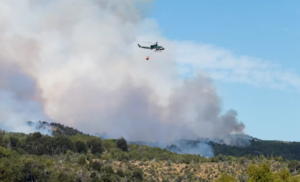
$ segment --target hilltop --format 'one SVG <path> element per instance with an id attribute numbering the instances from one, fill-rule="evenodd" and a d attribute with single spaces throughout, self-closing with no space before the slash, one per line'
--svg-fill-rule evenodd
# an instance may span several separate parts
<path id="1" fill-rule="evenodd" d="M 43 121 L 36 122 L 28 121 L 26 124 L 30 126 L 35 128 L 36 130 L 49 132 L 50 133 L 54 136 L 59 135 L 64 135 L 73 136 L 78 134 L 85 135 L 84 133 L 78 130 L 68 126 L 64 126 L 63 124 L 57 123 L 49 123 L 45 121 L 41 122 Z"/>

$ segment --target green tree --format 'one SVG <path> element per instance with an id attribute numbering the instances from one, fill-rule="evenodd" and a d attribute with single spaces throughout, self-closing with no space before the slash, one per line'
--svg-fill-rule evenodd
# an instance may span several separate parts
<path id="1" fill-rule="evenodd" d="M 5 149 L 7 148 L 0 147 L 0 159 L 3 158 L 13 158 L 18 157 L 18 155 L 16 151 L 9 149 Z"/>
<path id="2" fill-rule="evenodd" d="M 88 146 L 91 147 L 91 152 L 94 154 L 99 154 L 103 153 L 104 149 L 102 144 L 102 140 L 99 138 L 94 138 L 88 141 Z"/>
<path id="3" fill-rule="evenodd" d="M 117 140 L 117 147 L 121 149 L 123 151 L 128 151 L 127 141 L 122 137 L 121 138 Z"/>
<path id="4" fill-rule="evenodd" d="M 10 136 L 9 138 L 11 145 L 11 146 L 13 149 L 16 148 L 19 141 L 19 139 L 18 138 L 14 136 Z"/>
<path id="5" fill-rule="evenodd" d="M 43 135 L 39 132 L 34 132 L 33 135 L 32 135 L 34 140 L 38 140 L 38 139 L 42 138 Z"/>
<path id="6" fill-rule="evenodd" d="M 44 171 L 45 170 L 45 166 L 38 161 L 33 158 L 27 158 L 20 162 L 22 162 L 22 166 L 20 169 L 21 180 L 19 181 L 37 181 L 41 179 L 43 179 L 46 181 L 48 180 L 49 176 L 46 175 Z"/>
<path id="7" fill-rule="evenodd" d="M 250 160 L 254 159 L 253 158 L 253 157 L 250 153 L 248 156 L 249 161 Z"/>
<path id="8" fill-rule="evenodd" d="M 82 153 L 86 154 L 88 149 L 87 146 L 88 145 L 84 142 L 79 140 L 80 141 L 76 141 L 75 144 L 76 148 L 78 153 Z"/>
<path id="9" fill-rule="evenodd" d="M 74 142 L 72 142 L 72 141 L 68 136 L 58 135 L 60 136 L 55 136 L 53 139 L 54 146 L 55 148 L 60 150 L 60 152 L 65 153 L 66 153 L 67 150 L 75 151 L 76 149 Z"/>

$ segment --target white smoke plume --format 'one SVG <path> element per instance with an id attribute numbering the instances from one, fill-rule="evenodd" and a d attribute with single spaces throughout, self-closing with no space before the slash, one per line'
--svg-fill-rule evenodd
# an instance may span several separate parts
<path id="1" fill-rule="evenodd" d="M 13 130 L 24 131 L 21 127 L 26 120 L 34 120 L 53 121 L 70 126 L 91 134 L 106 132 L 113 137 L 123 137 L 132 141 L 172 141 L 180 138 L 193 139 L 201 137 L 220 138 L 232 133 L 243 133 L 245 126 L 237 120 L 237 112 L 232 110 L 221 116 L 221 101 L 211 79 L 197 67 L 186 80 L 187 73 L 183 73 L 180 65 L 190 61 L 191 54 L 185 54 L 185 47 L 194 44 L 175 42 L 162 37 L 155 22 L 144 17 L 145 8 L 151 1 L 125 0 L 54 0 L 50 1 L 42 0 L 1 0 L 0 5 L 0 90 L 1 124 Z M 163 52 L 159 53 L 138 48 L 137 43 L 150 40 L 154 42 L 158 41 L 167 49 Z M 204 58 L 215 52 L 209 51 L 203 54 Z M 144 60 L 146 56 L 150 57 L 149 61 Z"/>

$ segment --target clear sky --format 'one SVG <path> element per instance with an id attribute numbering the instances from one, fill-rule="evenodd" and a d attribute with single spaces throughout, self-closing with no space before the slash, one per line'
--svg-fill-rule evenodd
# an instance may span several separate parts
<path id="1" fill-rule="evenodd" d="M 229 1 L 217 0 L 191 0 L 187 1 L 179 0 L 165 1 L 161 0 L 156 2 L 150 17 L 155 19 L 159 25 L 163 36 L 173 40 L 190 40 L 205 44 L 211 44 L 229 50 L 235 54 L 240 55 L 253 57 L 269 61 L 278 64 L 285 69 L 292 69 L 299 77 L 300 73 L 300 1 L 296 0 L 284 1 L 275 0 L 257 1 L 247 1 L 233 0 Z M 252 85 L 240 83 L 230 83 L 215 79 L 215 83 L 218 88 L 218 92 L 222 99 L 224 112 L 233 107 L 239 114 L 239 120 L 245 123 L 246 127 L 246 133 L 252 136 L 268 140 L 277 140 L 300 141 L 300 93 L 296 91 L 279 90 L 268 87 L 255 87 Z"/>

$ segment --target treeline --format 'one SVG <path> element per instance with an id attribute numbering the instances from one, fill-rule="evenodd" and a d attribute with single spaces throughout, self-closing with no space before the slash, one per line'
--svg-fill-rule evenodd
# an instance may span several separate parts
<path id="1" fill-rule="evenodd" d="M 244 146 L 234 146 L 223 144 L 218 143 L 210 141 L 205 141 L 208 145 L 212 146 L 214 154 L 216 155 L 223 154 L 227 156 L 231 156 L 240 157 L 246 156 L 250 154 L 253 156 L 258 156 L 263 155 L 269 159 L 273 156 L 281 156 L 285 160 L 300 160 L 300 142 L 289 142 L 271 141 L 267 141 L 253 139 L 249 141 L 250 145 Z M 196 146 L 203 141 L 191 140 L 186 140 L 182 139 L 175 143 L 177 144 L 172 144 L 166 148 L 171 152 L 181 153 L 187 148 L 193 149 L 198 147 Z M 157 146 L 157 143 L 135 142 L 136 144 L 153 146 Z"/>
<path id="2" fill-rule="evenodd" d="M 73 136 L 79 134 L 84 135 L 84 133 L 79 131 L 78 130 L 71 127 L 65 126 L 61 124 L 57 123 L 50 123 L 50 127 L 51 126 L 55 128 L 52 132 L 52 133 L 54 136 L 57 135 L 66 135 Z"/>
<path id="3" fill-rule="evenodd" d="M 253 139 L 250 146 L 246 147 L 239 147 L 224 145 L 216 143 L 210 142 L 209 144 L 213 147 L 215 155 L 221 154 L 234 156 L 238 157 L 248 155 L 250 154 L 254 156 L 260 156 L 261 154 L 270 159 L 271 155 L 276 156 L 282 156 L 284 160 L 285 159 L 290 160 L 300 160 L 300 143 L 298 142 L 288 142 L 290 143 L 275 141 L 266 141 L 260 140 L 256 141 Z"/>
<path id="4" fill-rule="evenodd" d="M 19 133 L 11 134 L 11 133 L 4 135 L 0 135 L 0 146 L 9 148 L 16 151 L 20 154 L 46 155 L 51 155 L 63 153 L 66 153 L 67 149 L 73 152 L 83 153 L 87 153 L 88 147 L 90 148 L 92 153 L 95 154 L 99 153 L 100 155 L 103 151 L 102 142 L 100 138 L 96 137 L 89 137 L 88 141 L 84 142 L 80 140 L 76 140 L 69 136 L 63 135 L 59 135 L 52 137 L 48 135 L 43 135 L 38 132 L 32 134 L 26 135 Z"/>

